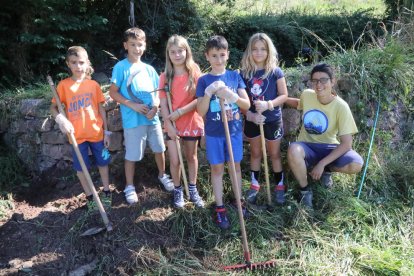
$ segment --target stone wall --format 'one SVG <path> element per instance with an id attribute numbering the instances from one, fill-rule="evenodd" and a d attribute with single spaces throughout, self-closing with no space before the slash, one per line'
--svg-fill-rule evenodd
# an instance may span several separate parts
<path id="1" fill-rule="evenodd" d="M 3 137 L 4 142 L 10 147 L 15 148 L 19 157 L 29 170 L 36 172 L 44 172 L 52 168 L 64 169 L 70 167 L 72 160 L 72 149 L 68 142 L 68 138 L 60 132 L 58 126 L 51 117 L 49 109 L 50 102 L 43 99 L 27 99 L 21 101 L 17 108 L 12 120 L 7 124 L 2 120 L 0 120 L 0 133 Z M 123 160 L 124 153 L 122 123 L 119 107 L 107 94 L 106 99 L 105 108 L 107 112 L 108 129 L 112 132 L 110 150 L 114 160 L 118 158 Z M 393 139 L 397 143 L 403 139 L 403 129 L 414 125 L 412 116 L 405 112 L 403 108 L 397 105 L 394 110 L 390 110 L 381 112 L 378 124 L 378 128 L 393 133 Z M 296 136 L 300 122 L 300 113 L 296 109 L 283 108 L 283 117 L 286 139 L 293 140 Z M 367 114 L 354 114 L 356 121 L 360 122 L 361 117 L 368 128 L 372 127 L 375 113 L 372 107 L 367 107 Z M 343 98 L 349 102 L 352 110 L 353 101 L 352 98 L 348 98 L 346 91 L 351 89 L 345 80 L 339 83 L 340 92 Z M 289 91 L 289 95 L 299 95 L 300 91 L 304 89 L 304 84 L 296 85 Z M 365 133 L 363 139 L 368 139 L 367 133 Z M 401 122 L 405 122 L 404 126 Z"/>

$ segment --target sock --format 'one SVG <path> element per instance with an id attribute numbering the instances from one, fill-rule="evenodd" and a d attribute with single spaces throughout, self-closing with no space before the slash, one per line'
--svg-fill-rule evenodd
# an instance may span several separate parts
<path id="1" fill-rule="evenodd" d="M 254 186 L 250 188 L 252 188 L 256 190 L 259 190 L 260 186 L 259 182 L 258 182 L 260 174 L 260 171 L 255 171 L 251 170 L 251 186 Z"/>
<path id="2" fill-rule="evenodd" d="M 283 171 L 279 172 L 273 172 L 274 179 L 274 183 L 276 183 L 276 185 L 283 185 L 284 176 Z"/>
<path id="3" fill-rule="evenodd" d="M 226 208 L 223 206 L 225 205 L 216 205 L 216 209 L 215 207 L 216 211 L 222 209 Z"/>
<path id="4" fill-rule="evenodd" d="M 93 201 L 93 195 L 92 194 L 88 196 L 86 196 L 86 197 L 88 201 Z"/>
<path id="5" fill-rule="evenodd" d="M 106 197 L 109 197 L 111 195 L 111 191 L 109 190 L 103 190 L 104 193 Z"/>
<path id="6" fill-rule="evenodd" d="M 175 186 L 174 189 L 177 190 L 182 190 L 182 185 L 178 185 L 180 186 Z"/>
<path id="7" fill-rule="evenodd" d="M 305 186 L 307 187 L 300 187 L 300 191 L 309 191 L 310 189 L 309 185 Z"/>
<path id="8" fill-rule="evenodd" d="M 194 184 L 190 183 L 189 186 L 189 191 L 196 191 L 197 189 L 197 188 L 196 184 Z"/>

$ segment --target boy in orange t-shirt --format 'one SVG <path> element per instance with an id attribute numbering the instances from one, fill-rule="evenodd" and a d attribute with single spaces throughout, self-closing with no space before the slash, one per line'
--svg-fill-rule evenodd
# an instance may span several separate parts
<path id="1" fill-rule="evenodd" d="M 111 132 L 107 131 L 106 113 L 102 104 L 105 100 L 101 89 L 98 83 L 90 79 L 93 70 L 90 64 L 86 50 L 78 46 L 69 47 L 66 57 L 66 63 L 71 71 L 72 76 L 61 81 L 57 86 L 57 90 L 60 101 L 64 104 L 66 108 L 67 118 L 58 112 L 56 100 L 52 98 L 51 112 L 63 133 L 73 133 L 86 166 L 90 168 L 90 162 L 88 154 L 89 148 L 95 158 L 99 170 L 103 185 L 103 193 L 102 202 L 106 207 L 110 207 L 111 203 L 111 194 L 109 186 L 109 174 L 108 165 L 110 161 L 110 156 L 107 148 L 109 145 L 109 136 Z M 89 209 L 96 209 L 93 199 L 92 192 L 88 187 L 86 178 L 74 150 L 73 151 L 73 167 L 77 171 L 77 175 L 87 197 Z"/>

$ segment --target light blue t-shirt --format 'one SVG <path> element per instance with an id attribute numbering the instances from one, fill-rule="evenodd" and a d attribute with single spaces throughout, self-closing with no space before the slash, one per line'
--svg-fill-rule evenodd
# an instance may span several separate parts
<path id="1" fill-rule="evenodd" d="M 156 94 L 154 91 L 158 88 L 159 76 L 153 67 L 144 63 L 130 63 L 127 58 L 125 58 L 117 63 L 113 68 L 111 82 L 115 84 L 119 89 L 120 94 L 127 99 L 134 101 L 141 101 L 149 107 L 152 108 Z M 143 125 L 150 125 L 161 124 L 157 114 L 152 120 L 148 120 L 145 116 L 122 104 L 120 106 L 123 124 L 123 128 L 132 128 Z M 127 85 L 131 92 L 135 97 L 130 96 Z"/>
<path id="2" fill-rule="evenodd" d="M 200 77 L 197 84 L 196 93 L 196 97 L 204 97 L 205 89 L 212 83 L 220 80 L 236 94 L 239 88 L 243 89 L 246 87 L 238 72 L 226 70 L 224 74 L 218 75 L 207 74 Z M 205 134 L 209 136 L 225 136 L 223 123 L 221 116 L 221 109 L 219 100 L 214 94 L 210 100 L 209 108 L 205 116 Z M 228 121 L 230 134 L 242 132 L 242 120 L 239 106 L 235 103 L 231 104 L 232 105 L 225 104 L 225 107 Z"/>

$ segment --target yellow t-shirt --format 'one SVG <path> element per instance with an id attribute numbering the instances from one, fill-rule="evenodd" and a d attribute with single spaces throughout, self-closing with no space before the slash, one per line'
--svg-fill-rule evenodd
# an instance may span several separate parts
<path id="1" fill-rule="evenodd" d="M 302 116 L 302 126 L 297 141 L 314 143 L 335 144 L 339 144 L 338 137 L 347 134 L 354 134 L 358 132 L 352 113 L 347 103 L 337 95 L 331 103 L 325 105 L 320 103 L 317 99 L 317 95 L 313 90 L 307 89 L 301 94 L 300 101 L 297 109 L 303 111 Z"/>
<path id="2" fill-rule="evenodd" d="M 77 82 L 69 78 L 67 78 L 58 83 L 57 90 L 60 101 L 65 105 L 67 118 L 73 124 L 75 132 L 74 134 L 78 144 L 82 143 L 86 141 L 93 142 L 97 142 L 103 140 L 103 120 L 99 112 L 99 104 L 105 102 L 103 94 L 99 84 L 95 81 L 87 79 L 81 82 Z M 51 101 L 55 103 L 54 97 Z"/>

